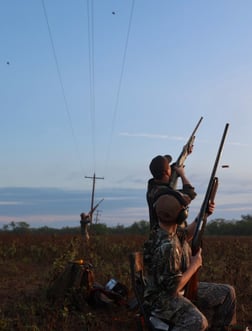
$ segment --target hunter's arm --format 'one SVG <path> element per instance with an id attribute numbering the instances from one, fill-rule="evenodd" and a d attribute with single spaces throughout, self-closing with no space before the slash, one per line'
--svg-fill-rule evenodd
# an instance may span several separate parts
<path id="1" fill-rule="evenodd" d="M 196 255 L 191 257 L 191 261 L 190 265 L 187 270 L 183 273 L 177 288 L 177 292 L 178 292 L 182 291 L 195 272 L 200 268 L 202 264 L 201 249 L 200 249 Z"/>
<path id="2" fill-rule="evenodd" d="M 194 188 L 191 184 L 189 180 L 185 174 L 185 171 L 183 166 L 179 167 L 174 166 L 176 167 L 174 167 L 175 170 L 178 174 L 181 179 L 183 187 L 181 191 L 189 196 L 192 201 L 196 196 L 197 195 Z"/>
<path id="3" fill-rule="evenodd" d="M 184 166 L 178 166 L 174 165 L 174 169 L 177 173 L 178 175 L 181 179 L 183 185 L 189 184 L 190 185 L 191 185 L 190 181 L 188 179 L 185 174 Z"/>

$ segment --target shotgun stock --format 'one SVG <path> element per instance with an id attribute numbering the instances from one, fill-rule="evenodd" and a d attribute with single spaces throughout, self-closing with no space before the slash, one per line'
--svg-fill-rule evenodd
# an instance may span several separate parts
<path id="1" fill-rule="evenodd" d="M 172 171 L 169 183 L 170 187 L 171 187 L 174 189 L 176 189 L 177 182 L 178 178 L 178 174 L 177 173 L 174 169 L 174 166 L 178 166 L 176 167 L 183 166 L 184 164 L 184 162 L 187 157 L 192 151 L 193 146 L 195 138 L 195 134 L 203 118 L 204 117 L 201 117 L 192 133 L 187 142 L 183 147 L 182 151 L 179 156 L 177 160 L 172 166 Z"/>
<path id="2" fill-rule="evenodd" d="M 207 190 L 199 213 L 195 220 L 196 224 L 195 232 L 194 233 L 191 246 L 192 250 L 192 256 L 196 255 L 199 250 L 202 246 L 202 240 L 207 221 L 207 217 L 209 216 L 209 202 L 214 202 L 214 201 L 218 186 L 218 178 L 215 176 L 221 155 L 229 124 L 227 123 L 225 127 L 224 131 L 218 151 L 217 155 L 212 171 Z M 198 277 L 199 269 L 191 278 L 186 286 L 185 292 L 185 296 L 192 301 L 195 301 L 197 295 L 198 281 Z"/>

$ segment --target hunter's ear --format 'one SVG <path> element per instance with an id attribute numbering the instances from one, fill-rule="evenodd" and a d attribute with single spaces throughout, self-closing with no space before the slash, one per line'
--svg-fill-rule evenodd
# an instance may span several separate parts
<path id="1" fill-rule="evenodd" d="M 169 169 L 164 169 L 163 171 L 163 175 L 169 175 L 168 170 Z"/>

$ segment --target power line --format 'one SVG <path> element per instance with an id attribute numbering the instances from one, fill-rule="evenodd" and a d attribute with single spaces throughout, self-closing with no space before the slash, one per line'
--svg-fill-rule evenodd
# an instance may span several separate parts
<path id="1" fill-rule="evenodd" d="M 56 67 L 58 77 L 64 102 L 65 108 L 67 115 L 72 135 L 76 150 L 77 156 L 79 160 L 80 165 L 80 169 L 83 171 L 82 163 L 81 162 L 80 155 L 76 138 L 75 136 L 71 118 L 70 112 L 64 87 L 60 68 L 56 53 L 56 51 L 53 39 L 49 22 L 44 0 L 41 0 L 45 19 L 47 26 L 50 42 L 54 59 Z"/>
<path id="2" fill-rule="evenodd" d="M 95 124 L 95 72 L 94 67 L 95 69 L 94 60 L 94 12 L 93 1 L 91 0 L 91 5 L 90 7 L 89 0 L 87 0 L 87 14 L 88 18 L 87 23 L 88 21 L 88 39 L 89 61 L 89 76 L 90 98 L 90 106 L 91 128 L 92 143 L 93 155 L 93 160 L 94 170 L 96 166 L 96 152 L 95 131 L 96 131 Z"/>
<path id="3" fill-rule="evenodd" d="M 111 132 L 108 146 L 107 155 L 107 159 L 106 164 L 108 163 L 110 155 L 110 150 L 112 143 L 112 141 L 114 130 L 116 120 L 116 116 L 118 111 L 119 100 L 121 89 L 124 72 L 125 70 L 126 58 L 128 47 L 130 33 L 132 24 L 133 12 L 134 12 L 135 0 L 132 0 L 129 22 L 127 32 L 122 62 L 121 68 L 118 85 L 116 96 L 115 104 L 113 113 L 112 122 Z"/>

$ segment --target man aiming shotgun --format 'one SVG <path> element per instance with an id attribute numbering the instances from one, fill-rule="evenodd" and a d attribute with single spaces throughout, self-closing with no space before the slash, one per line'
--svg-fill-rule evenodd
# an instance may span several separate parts
<path id="1" fill-rule="evenodd" d="M 186 211 L 186 208 L 195 197 L 196 193 L 188 178 L 186 176 L 184 167 L 184 163 L 187 157 L 192 151 L 195 138 L 195 134 L 203 118 L 201 117 L 192 133 L 189 138 L 187 142 L 183 147 L 181 152 L 176 162 L 171 165 L 172 157 L 168 155 L 163 156 L 159 155 L 153 158 L 149 166 L 150 171 L 153 177 L 148 181 L 148 185 L 146 194 L 146 198 L 148 206 L 149 212 L 150 227 L 151 233 L 156 230 L 159 226 L 157 217 L 153 206 L 155 202 L 159 196 L 168 193 L 177 195 L 177 197 L 181 199 Z M 177 183 L 179 176 L 182 182 L 182 188 L 179 190 L 176 189 Z"/>
<path id="2" fill-rule="evenodd" d="M 85 250 L 85 246 L 88 247 L 89 243 L 89 239 L 90 239 L 88 231 L 88 225 L 91 223 L 92 215 L 96 209 L 97 209 L 100 204 L 104 199 L 102 199 L 86 214 L 87 213 L 82 213 L 80 214 L 81 220 L 80 219 L 81 229 L 81 234 L 83 237 L 83 250 Z"/>

